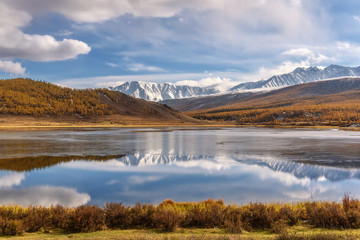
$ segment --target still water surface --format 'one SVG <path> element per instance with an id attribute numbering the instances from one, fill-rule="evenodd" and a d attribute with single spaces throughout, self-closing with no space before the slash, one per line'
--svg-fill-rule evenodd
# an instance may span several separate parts
<path id="1" fill-rule="evenodd" d="M 350 193 L 356 197 L 360 198 L 360 132 L 325 130 L 241 128 L 207 129 L 181 128 L 166 128 L 162 129 L 94 129 L 35 131 L 0 131 L 0 204 L 41 205 L 60 204 L 70 206 L 76 206 L 89 203 L 101 205 L 105 202 L 122 202 L 127 204 L 142 203 L 158 203 L 165 199 L 172 199 L 176 201 L 198 201 L 210 198 L 222 199 L 227 203 L 246 203 L 252 201 L 261 201 L 340 200 L 344 193 Z"/>

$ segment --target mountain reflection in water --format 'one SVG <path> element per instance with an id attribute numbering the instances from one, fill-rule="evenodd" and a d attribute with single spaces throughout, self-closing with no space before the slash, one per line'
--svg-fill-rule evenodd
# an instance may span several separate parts
<path id="1" fill-rule="evenodd" d="M 339 200 L 348 191 L 356 197 L 360 197 L 360 147 L 360 134 L 339 131 L 264 129 L 250 129 L 203 130 L 169 131 L 99 130 L 95 131 L 58 131 L 17 133 L 0 133 L 0 149 L 5 151 L 0 157 L 0 204 L 41 205 L 60 204 L 70 206 L 76 206 L 87 203 L 101 205 L 105 202 L 123 202 L 130 205 L 139 202 L 158 203 L 165 199 L 170 198 L 176 201 L 198 201 L 210 198 L 220 198 L 229 203 L 240 203 L 260 201 Z M 21 150 L 22 142 L 26 148 Z"/>

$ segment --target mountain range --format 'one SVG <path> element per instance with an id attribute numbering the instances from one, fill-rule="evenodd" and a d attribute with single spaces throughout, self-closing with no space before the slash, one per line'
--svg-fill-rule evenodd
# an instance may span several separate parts
<path id="1" fill-rule="evenodd" d="M 280 88 L 327 79 L 343 77 L 347 77 L 360 76 L 360 67 L 348 67 L 336 65 L 330 65 L 324 69 L 317 67 L 301 68 L 297 68 L 292 72 L 280 75 L 275 75 L 266 80 L 262 80 L 255 82 L 250 82 L 242 83 L 231 88 L 225 92 L 220 92 L 215 86 L 207 87 L 198 87 L 183 85 L 177 85 L 169 83 L 155 83 L 135 81 L 125 83 L 116 87 L 110 87 L 110 90 L 118 91 L 134 97 L 152 101 L 161 101 L 175 99 L 194 98 L 192 97 L 207 96 L 217 94 L 226 94 L 236 92 L 261 91 L 267 91 Z"/>
<path id="2" fill-rule="evenodd" d="M 123 84 L 116 87 L 110 87 L 110 90 L 119 91 L 125 94 L 132 96 L 136 98 L 140 98 L 149 101 L 159 101 L 171 99 L 179 99 L 193 97 L 210 95 L 220 92 L 214 88 L 210 87 L 205 88 L 189 86 L 185 85 L 177 85 L 170 83 L 155 83 L 136 81 L 126 82 Z"/>

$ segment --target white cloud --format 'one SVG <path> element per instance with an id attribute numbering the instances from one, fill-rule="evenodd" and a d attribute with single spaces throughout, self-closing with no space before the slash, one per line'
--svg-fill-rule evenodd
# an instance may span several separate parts
<path id="1" fill-rule="evenodd" d="M 5 72 L 11 73 L 13 74 L 24 75 L 25 73 L 26 69 L 22 67 L 20 63 L 16 62 L 8 61 L 4 61 L 0 60 L 0 71 Z"/>
<path id="2" fill-rule="evenodd" d="M 60 41 L 49 35 L 27 34 L 20 29 L 30 24 L 32 18 L 29 13 L 12 8 L 0 2 L 0 15 L 2 16 L 0 19 L 0 59 L 25 59 L 35 61 L 48 61 L 65 60 L 75 58 L 80 54 L 86 54 L 90 51 L 90 47 L 85 43 L 77 40 L 69 39 L 64 39 Z M 0 65 L 0 70 L 6 72 L 18 74 L 25 74 L 25 69 L 18 63 L 13 63 L 15 62 L 1 60 Z"/>
<path id="3" fill-rule="evenodd" d="M 136 72 L 144 72 L 142 71 L 151 72 L 164 72 L 165 70 L 159 67 L 153 66 L 148 66 L 143 64 L 137 63 L 133 64 L 128 65 L 128 69 L 131 71 Z"/>
<path id="4" fill-rule="evenodd" d="M 63 187 L 45 186 L 36 186 L 34 187 L 17 189 L 13 189 L 9 188 L 0 189 L 0 205 L 11 205 L 15 204 L 24 206 L 33 205 L 41 206 L 60 205 L 71 207 L 75 207 L 86 204 L 90 201 L 90 196 L 86 193 L 78 193 L 75 189 Z"/>
<path id="5" fill-rule="evenodd" d="M 128 178 L 128 182 L 132 184 L 141 184 L 151 182 L 158 181 L 162 179 L 163 179 L 163 177 L 155 175 L 145 176 L 137 175 L 133 175 Z"/>
<path id="6" fill-rule="evenodd" d="M 222 1 L 214 0 L 199 0 L 193 1 L 187 0 L 183 1 L 163 0 L 149 0 L 145 1 L 123 0 L 119 1 L 109 0 L 60 0 L 49 0 L 45 1 L 41 0 L 2 0 L 10 5 L 24 10 L 33 12 L 40 11 L 51 11 L 60 13 L 70 19 L 80 23 L 88 22 L 89 23 L 99 22 L 108 20 L 127 14 L 131 14 L 138 17 L 172 17 L 184 9 L 190 8 L 200 11 L 211 9 L 221 8 L 223 5 Z"/>
<path id="7" fill-rule="evenodd" d="M 259 72 L 253 75 L 257 76 L 258 77 L 254 79 L 267 79 L 274 75 L 280 75 L 286 73 L 288 73 L 299 67 L 301 67 L 306 68 L 310 66 L 308 61 L 294 62 L 288 61 L 284 61 L 286 62 L 283 62 L 279 65 L 275 67 L 271 68 L 262 67 L 257 71 Z"/>
<path id="8" fill-rule="evenodd" d="M 118 67 L 119 65 L 114 63 L 108 62 L 105 64 L 111 67 Z"/>
<path id="9" fill-rule="evenodd" d="M 232 87 L 236 85 L 236 82 L 232 81 L 231 78 L 221 77 L 213 77 L 212 74 L 209 74 L 209 77 L 203 78 L 199 80 L 183 80 L 175 82 L 176 85 L 185 85 L 203 87 L 215 87 L 221 92 L 225 91 Z"/>
<path id="10" fill-rule="evenodd" d="M 356 15 L 354 15 L 353 18 L 355 21 L 360 22 L 360 16 Z"/>
<path id="11" fill-rule="evenodd" d="M 284 52 L 282 54 L 286 55 L 295 56 L 309 56 L 307 55 L 312 54 L 312 51 L 306 48 L 297 48 L 295 49 L 291 49 Z"/>
<path id="12" fill-rule="evenodd" d="M 0 188 L 4 188 L 20 185 L 20 184 L 25 178 L 25 177 L 24 173 L 10 173 L 12 174 L 1 176 L 0 179 Z"/>
<path id="13" fill-rule="evenodd" d="M 351 46 L 351 44 L 347 42 L 338 42 L 337 41 L 336 46 L 339 50 L 345 50 L 350 48 Z"/>

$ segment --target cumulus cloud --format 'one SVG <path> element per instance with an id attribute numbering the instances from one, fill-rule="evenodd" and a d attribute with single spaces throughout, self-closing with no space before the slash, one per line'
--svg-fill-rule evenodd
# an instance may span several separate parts
<path id="1" fill-rule="evenodd" d="M 0 2 L 0 15 L 2 16 L 0 19 L 0 59 L 25 59 L 35 61 L 50 61 L 65 60 L 75 58 L 80 54 L 88 54 L 91 48 L 85 43 L 77 40 L 69 39 L 64 39 L 60 41 L 49 35 L 27 34 L 20 30 L 31 22 L 32 18 L 29 13 L 12 8 Z M 20 63 L 13 62 L 6 60 L 1 60 L 0 65 L 0 70 L 4 72 L 8 72 L 16 74 L 24 74 L 25 70 Z"/>
<path id="2" fill-rule="evenodd" d="M 0 71 L 5 72 L 6 72 L 19 75 L 24 75 L 26 70 L 24 67 L 22 67 L 21 63 L 9 61 L 6 61 L 0 60 Z"/>
<path id="3" fill-rule="evenodd" d="M 8 188 L 0 189 L 0 205 L 11 205 L 15 204 L 24 206 L 33 205 L 44 206 L 57 205 L 61 205 L 71 207 L 76 207 L 88 203 L 90 200 L 90 196 L 86 193 L 78 193 L 75 189 L 63 187 L 45 186 L 36 186 L 34 187 L 18 189 L 12 189 Z"/>
<path id="4" fill-rule="evenodd" d="M 0 179 L 0 188 L 5 188 L 20 185 L 20 184 L 25 178 L 25 177 L 24 173 L 10 173 L 12 174 L 1 176 Z"/>

